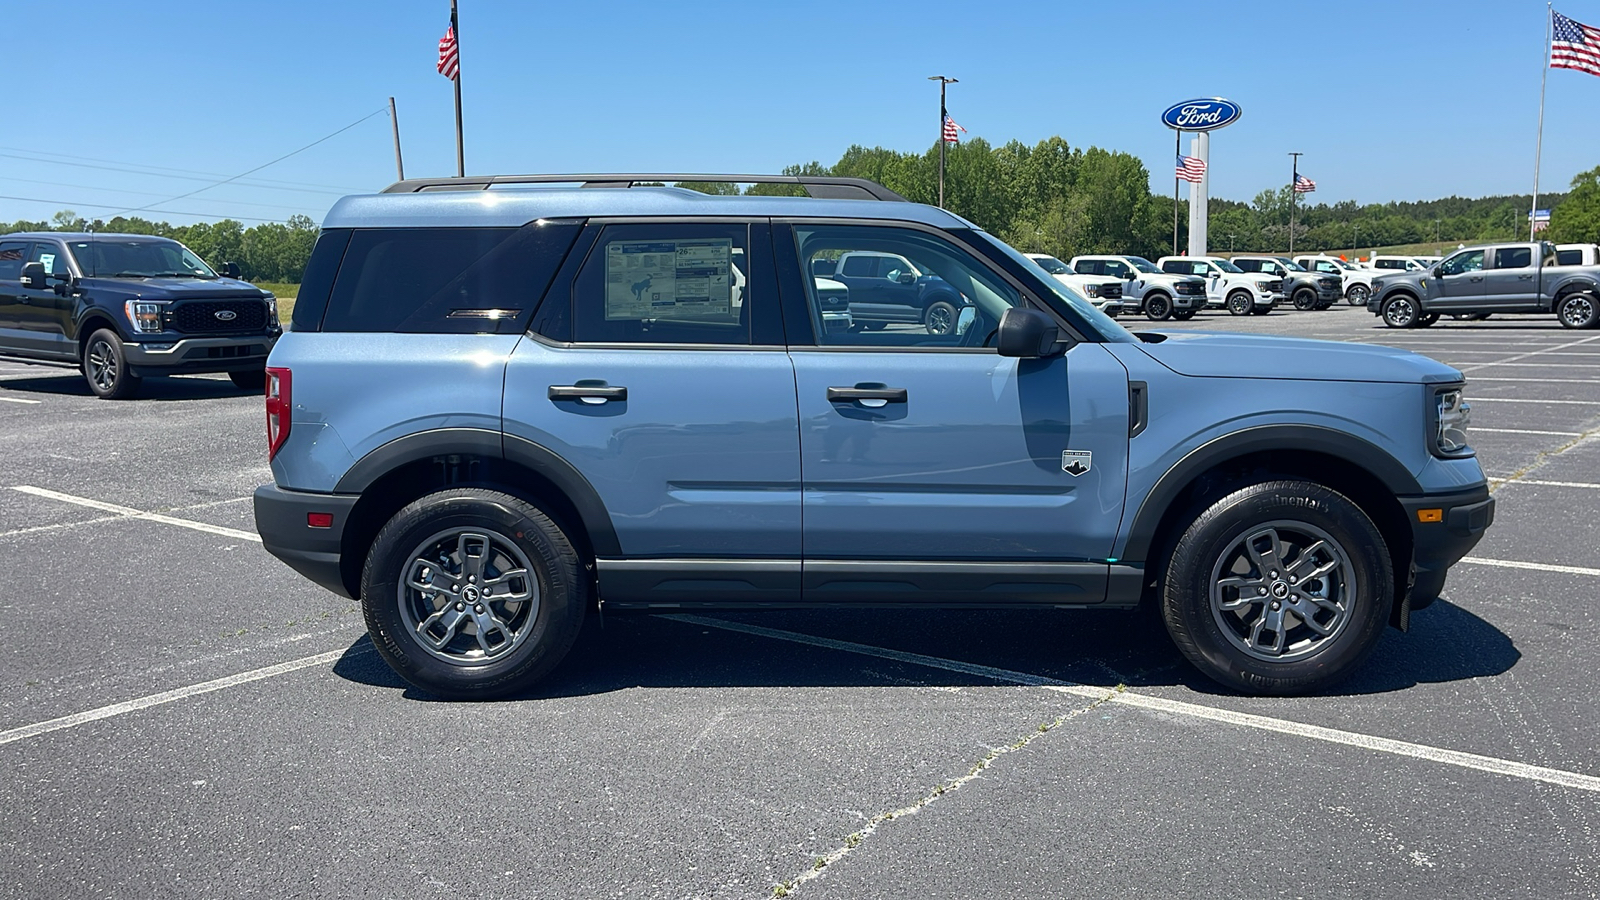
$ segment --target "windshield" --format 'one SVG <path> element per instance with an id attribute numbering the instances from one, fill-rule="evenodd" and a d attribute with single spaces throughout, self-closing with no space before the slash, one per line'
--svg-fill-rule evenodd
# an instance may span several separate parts
<path id="1" fill-rule="evenodd" d="M 1122 258 L 1140 272 L 1161 274 L 1162 270 L 1146 259 L 1141 257 L 1124 257 Z"/>
<path id="2" fill-rule="evenodd" d="M 212 279 L 218 276 L 198 256 L 176 241 L 164 240 L 129 240 L 110 237 L 97 239 L 72 242 L 71 248 L 84 272 L 91 276 L 108 277 L 186 277 Z"/>
<path id="3" fill-rule="evenodd" d="M 1291 260 L 1279 257 L 1278 259 L 1289 271 L 1304 272 L 1309 271 Z"/>
<path id="4" fill-rule="evenodd" d="M 1241 268 L 1226 260 L 1218 258 L 1207 258 L 1208 262 L 1227 273 L 1240 274 L 1244 272 Z"/>
<path id="5" fill-rule="evenodd" d="M 1062 274 L 1071 274 L 1072 270 L 1064 263 L 1060 260 L 1052 256 L 1041 255 L 1039 256 L 1029 257 L 1048 273 L 1053 275 Z"/>
<path id="6" fill-rule="evenodd" d="M 1137 343 L 1138 338 L 1058 279 L 1052 277 L 1034 260 L 1027 257 L 1003 242 L 984 232 L 974 230 L 968 233 L 973 241 L 987 244 L 1035 275 L 1041 287 L 1050 292 L 1052 296 L 1045 299 L 1054 299 L 1068 307 L 1078 317 L 1084 320 L 1108 342 Z"/>
<path id="7" fill-rule="evenodd" d="M 1349 262 L 1342 260 L 1333 260 L 1334 264 L 1338 267 L 1348 271 L 1356 271 L 1357 267 Z"/>

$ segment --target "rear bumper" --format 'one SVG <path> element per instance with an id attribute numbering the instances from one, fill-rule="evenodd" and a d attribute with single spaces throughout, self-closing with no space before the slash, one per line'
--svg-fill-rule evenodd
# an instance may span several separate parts
<path id="1" fill-rule="evenodd" d="M 262 368 L 281 332 L 275 331 L 256 335 L 200 338 L 185 338 L 174 341 L 154 339 L 142 343 L 126 342 L 123 347 L 124 358 L 135 374 L 150 375 L 185 372 L 196 373 L 247 371 Z"/>
<path id="2" fill-rule="evenodd" d="M 1415 610 L 1425 608 L 1441 595 L 1449 568 L 1471 551 L 1494 520 L 1495 502 L 1486 485 L 1463 492 L 1400 498 L 1413 532 L 1413 572 L 1409 608 Z M 1418 510 L 1442 509 L 1441 520 L 1436 522 L 1419 522 Z"/>
<path id="3" fill-rule="evenodd" d="M 325 494 L 283 490 L 272 483 L 258 487 L 254 495 L 254 510 L 257 530 L 267 551 L 310 580 L 341 596 L 353 597 L 342 576 L 342 534 L 350 512 L 358 499 L 357 495 Z M 331 527 L 311 527 L 308 523 L 309 513 L 326 513 L 332 516 Z"/>

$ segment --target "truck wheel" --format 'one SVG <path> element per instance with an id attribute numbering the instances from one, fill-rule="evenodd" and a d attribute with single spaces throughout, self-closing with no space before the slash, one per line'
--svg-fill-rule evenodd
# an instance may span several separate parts
<path id="1" fill-rule="evenodd" d="M 1298 310 L 1307 311 L 1311 310 L 1316 306 L 1317 296 L 1315 292 L 1308 289 L 1302 289 L 1295 292 L 1292 299 L 1293 306 Z"/>
<path id="2" fill-rule="evenodd" d="M 1381 315 L 1386 326 L 1393 328 L 1408 328 L 1414 325 L 1417 318 L 1416 304 L 1410 297 L 1402 295 L 1388 300 L 1382 308 Z"/>
<path id="3" fill-rule="evenodd" d="M 1346 299 L 1348 304 L 1352 306 L 1364 306 L 1370 297 L 1370 290 L 1367 286 L 1359 284 L 1353 284 L 1346 292 Z"/>
<path id="4" fill-rule="evenodd" d="M 578 554 L 562 530 L 536 506 L 505 493 L 481 489 L 460 488 L 428 494 L 403 508 L 379 532 L 367 557 L 361 582 L 361 601 L 370 636 L 381 657 L 408 682 L 428 692 L 453 699 L 489 699 L 526 690 L 555 667 L 572 646 L 584 618 L 588 586 Z"/>
<path id="5" fill-rule="evenodd" d="M 249 391 L 263 391 L 266 383 L 265 368 L 243 371 L 237 371 L 228 373 L 231 380 L 235 386 L 242 390 Z"/>
<path id="6" fill-rule="evenodd" d="M 1174 319 L 1181 321 L 1186 321 L 1191 319 L 1196 315 L 1196 310 L 1192 308 L 1186 309 L 1174 309 L 1172 315 Z"/>
<path id="7" fill-rule="evenodd" d="M 1172 301 L 1165 295 L 1158 293 L 1150 293 L 1144 299 L 1144 312 L 1148 319 L 1155 321 L 1167 320 L 1173 313 Z"/>
<path id="8" fill-rule="evenodd" d="M 957 311 L 951 303 L 943 300 L 933 302 L 927 309 L 924 318 L 924 323 L 928 334 L 943 335 L 952 333 L 956 325 L 957 317 Z"/>
<path id="9" fill-rule="evenodd" d="M 1556 310 L 1557 317 L 1563 327 L 1578 329 L 1595 327 L 1600 318 L 1600 303 L 1594 295 L 1586 293 L 1574 293 L 1566 296 L 1559 303 Z"/>
<path id="10" fill-rule="evenodd" d="M 1229 687 L 1254 694 L 1292 695 L 1325 688 L 1344 678 L 1370 654 L 1386 626 L 1394 589 L 1391 557 L 1380 531 L 1355 503 L 1327 486 L 1299 480 L 1280 480 L 1243 487 L 1212 503 L 1183 532 L 1166 567 L 1161 595 L 1162 611 L 1168 632 L 1184 656 L 1205 675 Z"/>
<path id="11" fill-rule="evenodd" d="M 1250 315 L 1254 304 L 1252 295 L 1245 291 L 1238 291 L 1228 296 L 1227 307 L 1230 314 L 1237 316 Z"/>
<path id="12" fill-rule="evenodd" d="M 122 342 L 115 332 L 108 329 L 100 329 L 92 333 L 85 348 L 81 368 L 92 392 L 101 399 L 129 399 L 135 395 L 142 381 L 140 377 L 132 375 L 126 364 Z"/>
<path id="13" fill-rule="evenodd" d="M 1434 324 L 1439 320 L 1440 316 L 1439 312 L 1427 312 L 1417 317 L 1415 324 L 1418 327 L 1428 327 Z"/>

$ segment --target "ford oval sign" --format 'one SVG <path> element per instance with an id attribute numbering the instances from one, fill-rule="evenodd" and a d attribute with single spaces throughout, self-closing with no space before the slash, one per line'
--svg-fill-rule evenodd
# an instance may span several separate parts
<path id="1" fill-rule="evenodd" d="M 231 321 L 237 318 L 237 313 L 230 310 L 220 310 L 215 312 L 214 313 L 214 317 L 219 320 L 225 322 Z"/>
<path id="2" fill-rule="evenodd" d="M 1211 98 L 1186 101 L 1172 106 L 1163 113 L 1162 120 L 1168 127 L 1182 131 L 1209 131 L 1229 125 L 1238 119 L 1243 111 L 1237 103 L 1220 98 Z"/>

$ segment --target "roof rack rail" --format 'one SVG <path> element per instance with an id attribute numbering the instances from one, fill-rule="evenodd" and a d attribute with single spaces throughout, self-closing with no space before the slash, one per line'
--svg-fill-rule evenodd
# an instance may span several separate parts
<path id="1" fill-rule="evenodd" d="M 622 174 L 563 174 L 479 176 L 406 179 L 387 186 L 382 193 L 487 190 L 496 185 L 579 183 L 585 188 L 626 188 L 657 183 L 690 182 L 778 184 L 798 184 L 810 197 L 824 199 L 861 199 L 905 202 L 906 198 L 870 180 L 849 177 L 771 175 L 681 174 Z"/>

